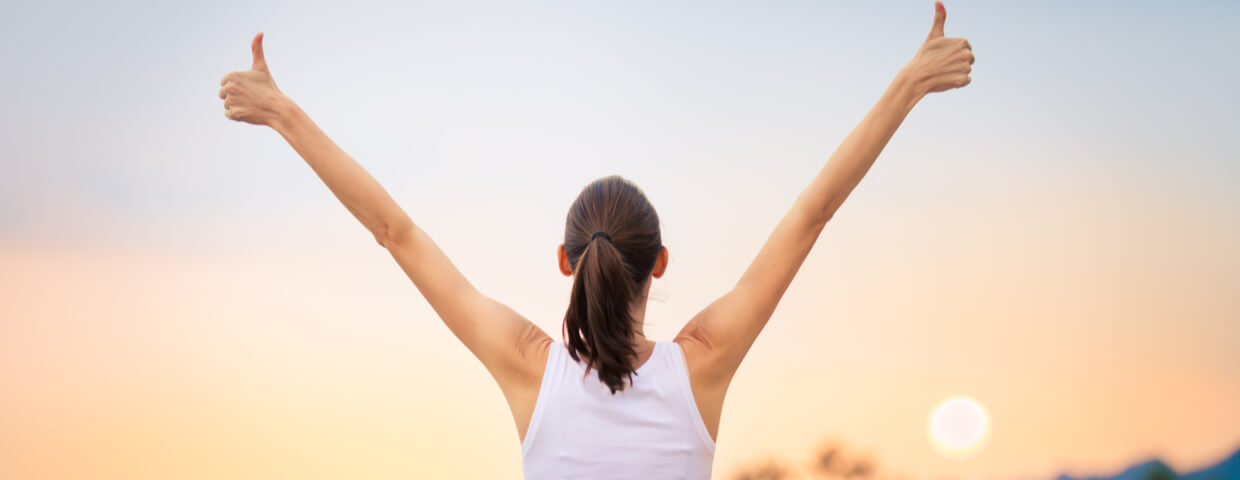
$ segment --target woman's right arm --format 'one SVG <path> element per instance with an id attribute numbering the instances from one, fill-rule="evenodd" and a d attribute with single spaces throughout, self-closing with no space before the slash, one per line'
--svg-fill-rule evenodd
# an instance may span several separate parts
<path id="1" fill-rule="evenodd" d="M 526 393 L 536 394 L 542 369 L 540 349 L 551 341 L 549 336 L 519 313 L 476 289 L 425 231 L 419 227 L 369 173 L 320 129 L 300 107 L 277 88 L 265 61 L 261 32 L 252 40 L 253 66 L 249 71 L 231 72 L 222 79 L 219 95 L 224 102 L 226 117 L 232 120 L 270 127 L 281 135 L 304 160 L 340 202 L 374 237 L 390 254 L 449 329 L 490 371 L 506 395 L 512 396 L 512 387 L 524 387 Z"/>
<path id="2" fill-rule="evenodd" d="M 677 337 L 691 359 L 695 383 L 708 388 L 725 390 L 741 361 L 772 314 L 776 306 L 827 223 L 866 173 L 912 108 L 928 93 L 963 87 L 969 83 L 973 56 L 967 40 L 942 36 L 946 10 L 937 1 L 935 20 L 930 34 L 912 61 L 901 70 L 876 104 L 840 145 L 778 224 L 751 264 L 734 287 L 691 319 Z"/>

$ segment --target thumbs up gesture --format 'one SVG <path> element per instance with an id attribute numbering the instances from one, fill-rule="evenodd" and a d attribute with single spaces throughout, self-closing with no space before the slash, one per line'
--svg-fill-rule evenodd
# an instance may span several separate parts
<path id="1" fill-rule="evenodd" d="M 272 125 L 292 102 L 277 87 L 270 73 L 264 56 L 262 42 L 264 34 L 260 32 L 254 38 L 251 45 L 253 60 L 251 70 L 230 72 L 222 78 L 219 96 L 224 101 L 225 115 L 228 119 L 259 125 Z"/>
<path id="2" fill-rule="evenodd" d="M 974 57 L 970 44 L 966 39 L 959 37 L 944 37 L 945 9 L 941 2 L 935 2 L 936 11 L 933 25 L 927 38 L 916 54 L 914 59 L 905 67 L 916 83 L 920 91 L 926 93 L 939 92 L 968 85 L 971 81 L 970 75 Z"/>

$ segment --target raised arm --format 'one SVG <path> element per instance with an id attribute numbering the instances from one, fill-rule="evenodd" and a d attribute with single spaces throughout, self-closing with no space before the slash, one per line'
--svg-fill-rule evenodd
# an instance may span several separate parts
<path id="1" fill-rule="evenodd" d="M 536 362 L 527 361 L 533 347 L 549 337 L 535 325 L 508 307 L 482 294 L 474 288 L 426 233 L 416 225 L 373 177 L 329 138 L 295 103 L 278 89 L 268 69 L 262 49 L 262 34 L 258 33 L 252 42 L 253 64 L 251 70 L 228 73 L 221 81 L 220 97 L 224 102 L 226 117 L 233 120 L 273 127 L 306 162 L 339 200 L 374 236 L 377 242 L 386 248 L 448 327 L 482 362 L 507 392 L 509 385 L 541 374 L 530 370 Z"/>
<path id="2" fill-rule="evenodd" d="M 771 316 L 779 301 L 827 223 L 860 181 L 912 108 L 928 93 L 962 87 L 968 84 L 973 58 L 971 48 L 964 38 L 946 38 L 943 34 L 945 11 L 941 3 L 936 2 L 936 14 L 931 32 L 911 62 L 901 69 L 877 103 L 838 147 L 778 224 L 751 264 L 734 287 L 691 319 L 677 338 L 695 358 L 691 360 L 695 383 L 711 390 L 725 389 L 750 347 Z"/>

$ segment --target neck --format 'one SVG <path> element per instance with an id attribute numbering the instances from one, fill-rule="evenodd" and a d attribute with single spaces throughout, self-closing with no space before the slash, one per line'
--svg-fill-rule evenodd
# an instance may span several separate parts
<path id="1" fill-rule="evenodd" d="M 631 317 L 634 323 L 635 345 L 641 345 L 648 342 L 644 333 L 644 319 L 651 282 L 648 280 L 642 291 L 641 296 L 635 301 L 630 310 Z"/>

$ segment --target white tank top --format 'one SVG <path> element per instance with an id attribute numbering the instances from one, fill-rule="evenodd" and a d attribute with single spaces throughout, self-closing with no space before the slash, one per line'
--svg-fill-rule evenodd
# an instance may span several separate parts
<path id="1" fill-rule="evenodd" d="M 680 346 L 674 342 L 657 342 L 650 358 L 635 371 L 632 385 L 613 395 L 594 370 L 584 378 L 585 364 L 571 360 L 564 342 L 553 342 L 550 347 L 538 397 L 522 446 L 523 469 L 526 480 L 568 479 L 710 479 L 715 446 L 701 417 L 692 393 L 685 361 Z"/>

